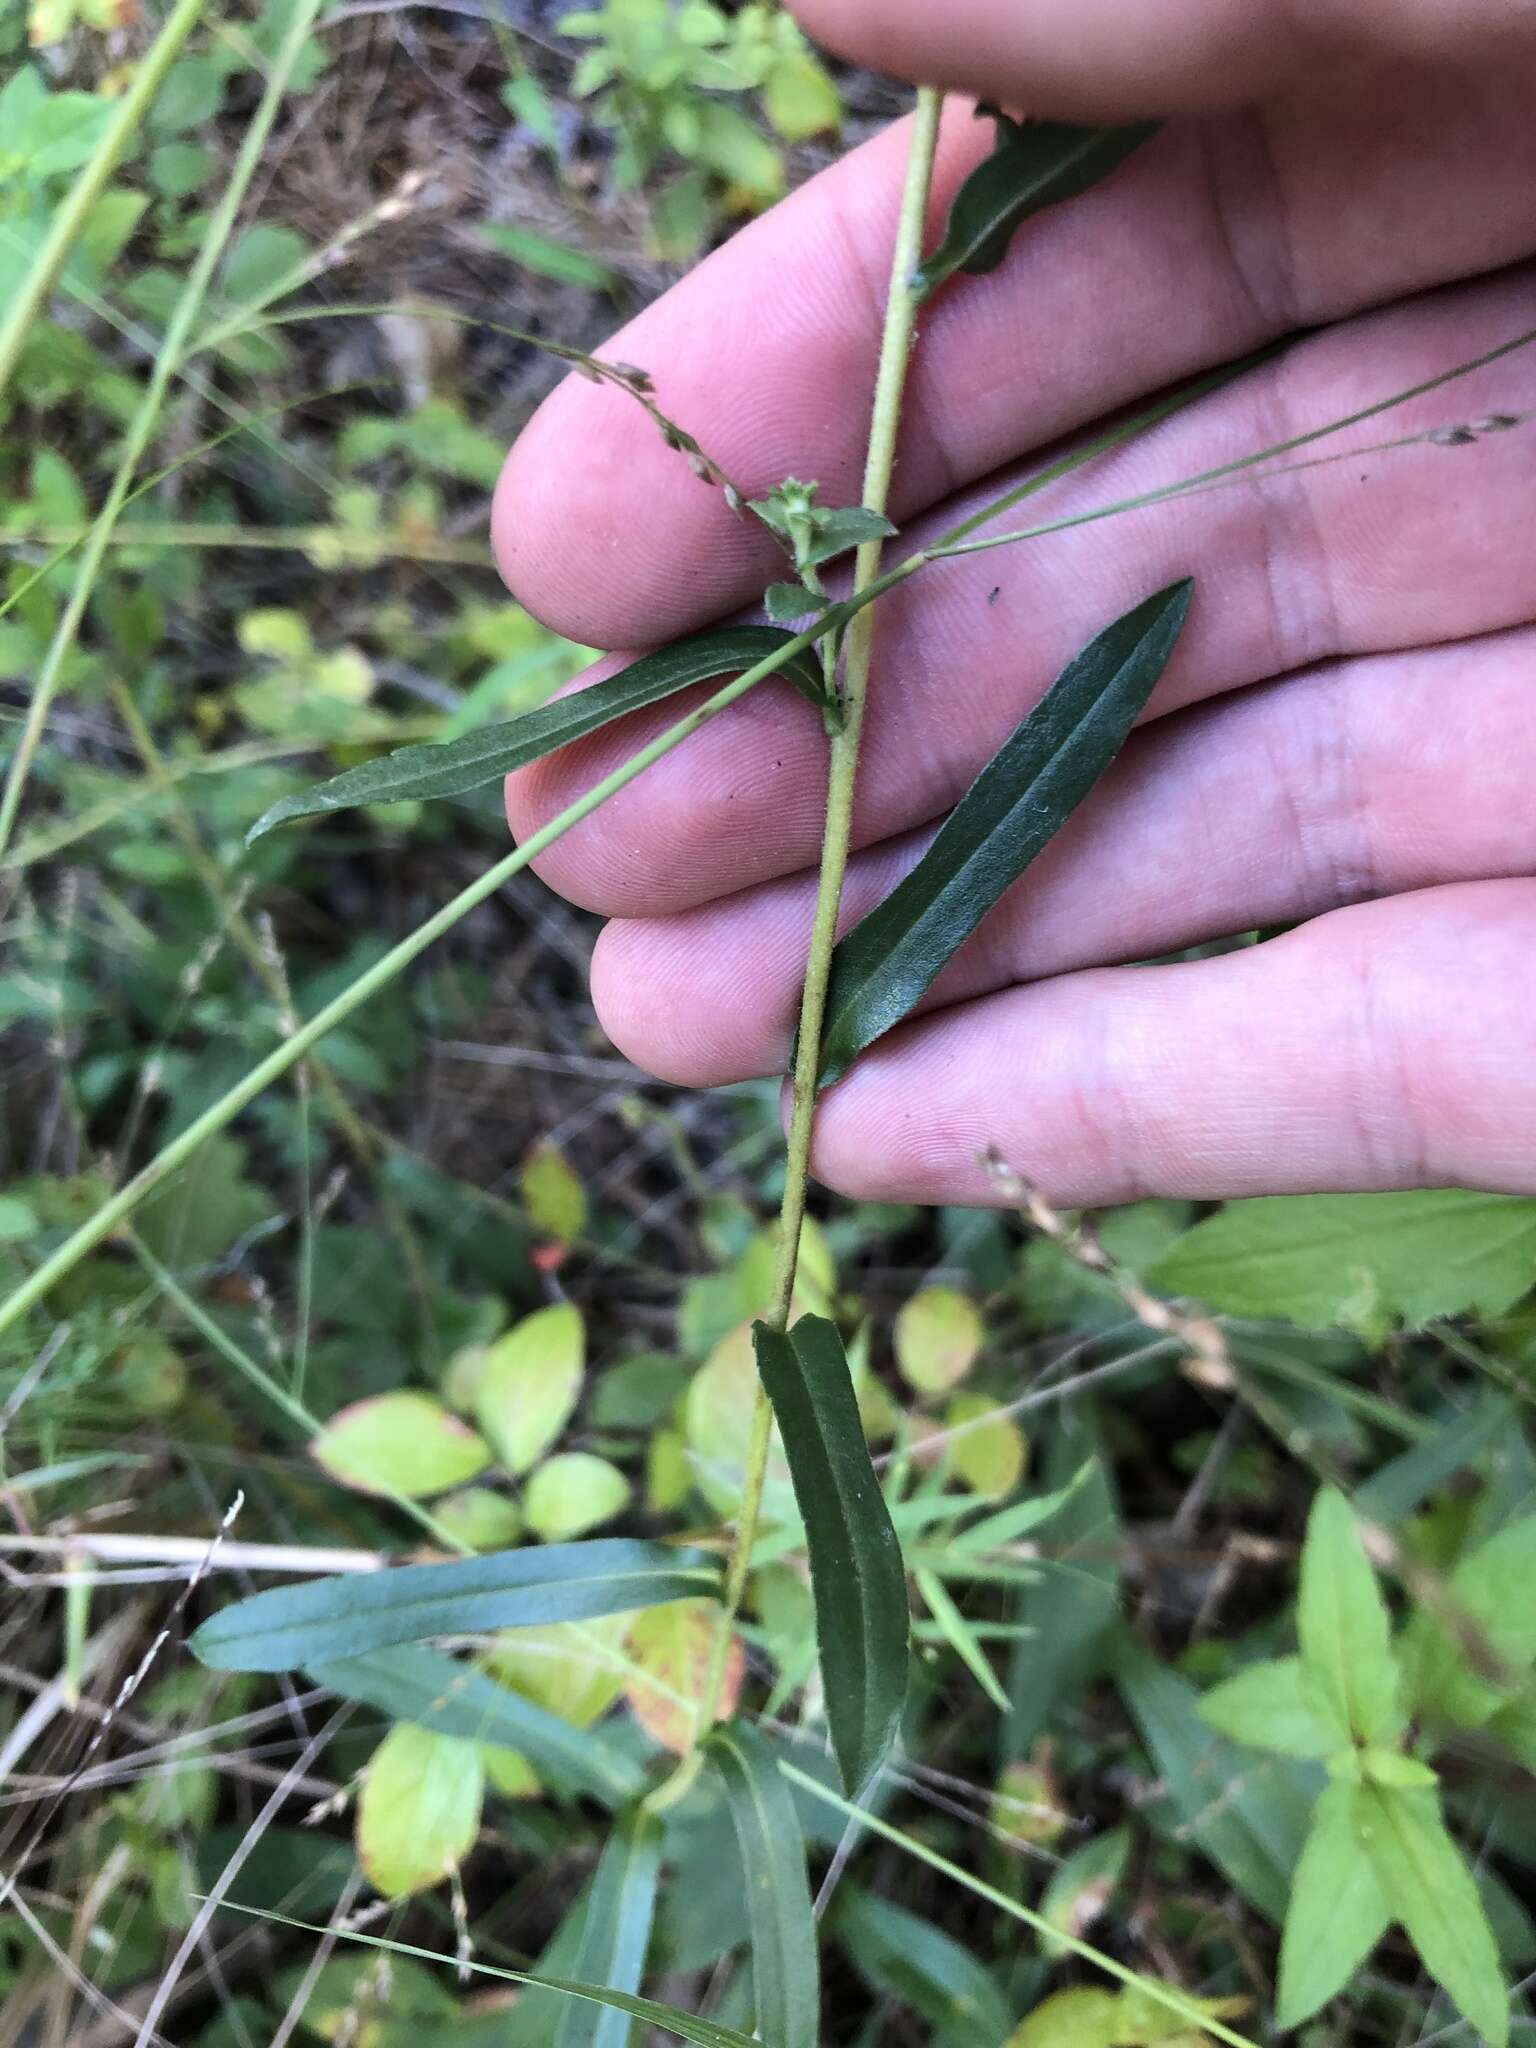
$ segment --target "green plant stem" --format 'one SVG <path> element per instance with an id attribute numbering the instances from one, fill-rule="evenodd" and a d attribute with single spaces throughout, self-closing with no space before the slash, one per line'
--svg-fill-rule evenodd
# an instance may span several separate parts
<path id="1" fill-rule="evenodd" d="M 858 759 L 873 649 L 873 597 L 920 566 L 916 556 L 885 578 L 880 573 L 882 542 L 863 543 L 856 554 L 851 624 L 847 633 L 841 725 L 830 735 L 827 806 L 817 896 L 801 1003 L 791 1100 L 786 1169 L 770 1301 L 763 1320 L 776 1331 L 787 1328 L 792 1306 L 810 1163 L 822 1027 L 850 841 Z M 921 255 L 939 126 L 941 94 L 924 87 L 917 98 L 879 360 L 861 503 L 883 515 L 888 503 L 906 377 L 915 331 L 917 303 L 912 280 Z M 773 1414 L 761 1383 L 755 1397 L 742 1489 L 716 1633 L 694 1724 L 695 1736 L 708 1731 L 718 1716 L 735 1619 L 741 1605 L 759 1522 L 772 1441 Z M 657 1796 L 657 1803 L 672 1803 L 697 1773 L 699 1752 L 696 1745 Z"/>
<path id="2" fill-rule="evenodd" d="M 806 631 L 726 685 L 661 734 L 474 881 L 297 1029 L 179 1134 L 91 1216 L 0 1305 L 0 1332 L 12 1326 L 137 1209 L 147 1196 L 269 1086 L 284 1075 L 319 1042 L 466 916 L 619 790 L 815 641 L 815 632 Z"/>
<path id="3" fill-rule="evenodd" d="M 252 179 L 263 158 L 267 140 L 322 0 L 298 0 L 260 101 L 247 126 L 240 149 L 158 349 L 145 392 L 124 437 L 123 450 L 105 500 L 83 549 L 74 585 L 38 674 L 26 718 L 0 798 L 0 858 L 9 844 L 23 791 L 68 657 L 73 648 L 112 533 L 133 486 L 139 463 L 157 426 L 166 395 Z"/>
<path id="4" fill-rule="evenodd" d="M 25 281 L 0 320 L 0 401 L 4 397 L 29 334 L 87 220 L 203 10 L 204 0 L 179 0 L 137 70 L 110 123 L 51 219 L 47 234 L 32 261 Z"/>

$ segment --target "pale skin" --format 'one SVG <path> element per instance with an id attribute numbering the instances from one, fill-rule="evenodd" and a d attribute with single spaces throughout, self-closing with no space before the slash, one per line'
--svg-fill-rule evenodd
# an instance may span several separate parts
<path id="1" fill-rule="evenodd" d="M 970 1204 L 998 1200 L 988 1148 L 1059 1204 L 1452 1185 L 1536 1193 L 1536 422 L 1456 448 L 1428 445 L 1193 499 L 923 572 L 881 604 L 844 924 L 877 902 L 1061 665 L 1114 614 L 1184 572 L 1199 581 L 1190 626 L 1144 722 L 1101 788 L 946 971 L 923 1008 L 823 1097 L 812 1168 L 849 1196 Z M 1105 416 L 1287 331 L 1328 328 L 1035 503 L 1049 517 L 1167 483 L 1349 412 L 1536 326 L 1536 11 L 1524 0 L 904 0 L 798 0 L 806 29 L 855 61 L 1064 119 L 1175 117 L 1110 183 L 1030 225 L 996 275 L 952 284 L 922 318 L 893 494 L 906 537 L 938 532 Z M 792 1032 L 815 886 L 826 744 L 813 710 L 773 681 L 642 776 L 537 863 L 554 888 L 609 918 L 593 960 L 593 1001 L 617 1046 L 664 1079 L 701 1086 L 782 1070 Z M 900 123 L 750 226 L 617 337 L 606 353 L 652 370 L 662 403 L 754 494 L 789 473 L 819 478 L 827 503 L 855 501 L 904 150 Z M 654 644 L 744 609 L 782 567 L 768 538 L 692 477 L 623 395 L 573 379 L 547 400 L 510 455 L 495 510 L 498 553 L 513 593 L 562 633 L 615 650 Z M 526 770 L 507 789 L 512 829 L 524 837 L 676 715 L 674 702 Z M 1536 347 L 1396 412 L 1357 439 L 1536 409 Z M 960 99 L 947 110 L 933 224 L 991 136 Z M 1257 947 L 1173 966 L 1127 964 L 1273 924 L 1299 928 Z"/>

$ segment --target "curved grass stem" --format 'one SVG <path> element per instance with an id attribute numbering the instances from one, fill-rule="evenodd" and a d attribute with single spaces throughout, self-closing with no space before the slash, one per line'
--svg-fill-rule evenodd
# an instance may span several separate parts
<path id="1" fill-rule="evenodd" d="M 905 563 L 891 577 L 881 578 L 881 541 L 863 543 L 856 558 L 844 675 L 842 724 L 830 737 L 827 805 L 816 904 L 802 996 L 791 1095 L 787 1161 L 770 1303 L 764 1319 L 774 1330 L 786 1329 L 792 1306 L 812 1147 L 821 1035 L 850 838 L 859 751 L 873 652 L 874 596 L 910 570 Z M 881 514 L 887 506 L 918 303 L 913 287 L 928 210 L 941 107 L 941 94 L 927 87 L 918 94 L 896 238 L 868 444 L 862 504 Z M 761 1384 L 755 1398 L 742 1490 L 718 1623 L 694 1725 L 696 1738 L 718 1718 L 735 1618 L 740 1609 L 758 1525 L 772 1439 L 773 1415 Z M 653 1798 L 653 1807 L 672 1803 L 697 1775 L 699 1752 L 695 1746 Z"/>

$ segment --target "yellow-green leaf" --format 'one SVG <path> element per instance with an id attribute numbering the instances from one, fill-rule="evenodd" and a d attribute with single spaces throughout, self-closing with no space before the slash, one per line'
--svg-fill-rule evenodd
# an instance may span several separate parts
<path id="1" fill-rule="evenodd" d="M 390 1731 L 368 1765 L 357 1816 L 357 1852 L 371 1884 L 386 1897 L 401 1897 L 437 1884 L 455 1870 L 472 1846 L 478 1831 L 484 1787 L 483 1761 L 477 1744 L 403 1722 Z"/>
<path id="2" fill-rule="evenodd" d="M 985 1335 L 979 1312 L 969 1297 L 951 1286 L 937 1285 L 920 1289 L 903 1304 L 894 1324 L 893 1340 L 897 1366 L 910 1386 L 924 1396 L 947 1392 L 967 1376 L 980 1353 Z"/>
<path id="3" fill-rule="evenodd" d="M 540 1465 L 529 1480 L 523 1499 L 529 1527 L 545 1541 L 560 1542 L 576 1538 L 621 1514 L 630 1500 L 630 1484 L 621 1471 L 606 1460 L 589 1453 L 576 1452 L 559 1455 Z"/>
<path id="4" fill-rule="evenodd" d="M 531 1469 L 560 1437 L 580 1398 L 584 1378 L 585 1332 L 579 1310 L 563 1302 L 534 1312 L 490 1346 L 480 1367 L 474 1409 L 481 1428 L 510 1472 L 523 1473 Z"/>
<path id="5" fill-rule="evenodd" d="M 629 1627 L 628 1642 L 631 1669 L 624 1689 L 635 1718 L 654 1738 L 679 1756 L 692 1748 L 697 1731 L 698 1711 L 716 1640 L 720 1610 L 714 1601 L 682 1602 L 640 1614 Z M 745 1649 L 740 1637 L 733 1634 L 728 1650 L 719 1714 L 727 1719 L 735 1709 L 745 1671 Z"/>
<path id="6" fill-rule="evenodd" d="M 566 1245 L 580 1236 L 587 1226 L 588 1206 L 584 1186 L 557 1146 L 545 1139 L 533 1148 L 523 1166 L 519 1190 L 530 1221 L 537 1231 Z"/>
<path id="7" fill-rule="evenodd" d="M 479 1435 L 432 1396 L 408 1389 L 356 1401 L 333 1416 L 309 1446 L 312 1457 L 336 1479 L 358 1490 L 423 1498 L 463 1484 L 491 1463 L 491 1451 Z"/>

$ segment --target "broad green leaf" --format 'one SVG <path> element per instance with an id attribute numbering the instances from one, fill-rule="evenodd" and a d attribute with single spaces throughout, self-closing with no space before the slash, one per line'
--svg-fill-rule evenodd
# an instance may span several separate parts
<path id="1" fill-rule="evenodd" d="M 477 1744 L 404 1722 L 389 1731 L 367 1767 L 357 1815 L 358 1854 L 371 1884 L 385 1897 L 398 1898 L 437 1884 L 453 1871 L 472 1847 L 479 1827 L 484 1785 L 483 1763 Z"/>
<path id="2" fill-rule="evenodd" d="M 1536 1516 L 1528 1516 L 1508 1524 L 1455 1566 L 1444 1589 L 1444 1608 L 1439 1613 L 1422 1607 L 1406 1631 L 1403 1656 L 1413 1708 L 1442 1720 L 1473 1728 L 1492 1718 L 1528 1680 L 1536 1649 Z"/>
<path id="3" fill-rule="evenodd" d="M 475 731 L 447 744 L 413 744 L 279 800 L 251 827 L 251 841 L 290 820 L 375 804 L 459 796 L 483 786 L 637 710 L 664 700 L 687 686 L 743 670 L 778 652 L 793 637 L 782 629 L 765 626 L 721 627 L 641 658 L 614 675 L 512 720 Z M 784 671 L 792 682 L 819 704 L 823 695 L 819 666 L 807 655 Z"/>
<path id="4" fill-rule="evenodd" d="M 919 1289 L 902 1306 L 893 1325 L 893 1345 L 897 1367 L 908 1384 L 918 1393 L 929 1397 L 950 1390 L 966 1377 L 981 1351 L 985 1333 L 979 1313 L 969 1297 L 953 1286 L 935 1285 Z"/>
<path id="5" fill-rule="evenodd" d="M 630 1667 L 623 1689 L 634 1717 L 656 1741 L 680 1756 L 692 1749 L 698 1730 L 699 1707 L 713 1656 L 721 1609 L 713 1601 L 688 1601 L 652 1609 L 637 1616 L 626 1634 Z M 745 1644 L 734 1633 L 729 1643 L 718 1711 L 728 1718 L 736 1709 L 745 1672 Z"/>
<path id="6" fill-rule="evenodd" d="M 1363 1748 L 1388 1741 L 1400 1727 L 1399 1676 L 1391 1645 L 1390 1618 L 1348 1502 L 1335 1488 L 1321 1489 L 1310 1512 L 1300 1565 L 1297 1616 L 1304 1684 L 1323 1713 Z"/>
<path id="7" fill-rule="evenodd" d="M 917 864 L 893 892 L 841 941 L 834 956 L 823 1039 L 821 1085 L 837 1081 L 861 1051 L 906 1017 L 980 921 L 1063 825 L 1110 764 L 1163 672 L 1188 612 L 1194 583 L 1186 579 L 1147 599 L 1102 632 L 1065 670 L 970 787 Z"/>
<path id="8" fill-rule="evenodd" d="M 1330 1782 L 1320 1797 L 1294 1879 L 1285 1920 L 1280 1957 L 1277 2021 L 1282 2030 L 1298 2027 L 1343 1989 L 1386 1931 L 1391 1916 L 1361 1837 L 1356 1811 L 1357 1786 L 1346 1782 Z"/>
<path id="9" fill-rule="evenodd" d="M 363 1491 L 423 1498 L 456 1487 L 479 1474 L 491 1461 L 491 1451 L 479 1435 L 433 1397 L 407 1388 L 357 1401 L 335 1414 L 309 1444 L 310 1453 L 323 1468 L 344 1484 Z"/>
<path id="10" fill-rule="evenodd" d="M 1453 1190 L 1377 1194 L 1284 1196 L 1233 1202 L 1188 1232 L 1144 1276 L 1156 1291 L 1194 1297 L 1216 1309 L 1243 1316 L 1276 1316 L 1316 1330 L 1342 1324 L 1370 1331 L 1396 1316 L 1411 1326 L 1472 1310 L 1500 1315 L 1536 1284 L 1536 1199 Z"/>
<path id="11" fill-rule="evenodd" d="M 987 108 L 998 124 L 995 150 L 966 178 L 953 202 L 942 243 L 916 273 L 915 284 L 920 303 L 958 271 L 982 275 L 1001 264 L 1015 231 L 1027 218 L 1051 205 L 1072 198 L 1103 179 L 1155 132 L 1156 123 L 1089 128 L 1050 122 L 1018 123 Z"/>
<path id="12" fill-rule="evenodd" d="M 950 1934 L 914 1914 L 845 1880 L 837 1893 L 832 1915 L 833 1928 L 855 1965 L 876 1991 L 909 2006 L 932 2025 L 936 2039 L 954 2048 L 998 2048 L 1009 2030 L 1011 2016 L 1005 1997 L 992 1972 Z"/>
<path id="13" fill-rule="evenodd" d="M 1201 1717 L 1218 1732 L 1243 1745 L 1301 1758 L 1326 1759 L 1347 1747 L 1352 1737 L 1346 1724 L 1334 1719 L 1309 1685 L 1300 1659 L 1293 1657 L 1253 1664 L 1205 1694 L 1200 1701 Z"/>
<path id="14" fill-rule="evenodd" d="M 511 1473 L 530 1471 L 560 1436 L 580 1400 L 585 1364 L 585 1331 L 580 1312 L 573 1304 L 561 1303 L 533 1312 L 489 1347 L 481 1364 L 474 1399 L 476 1419 Z"/>
<path id="15" fill-rule="evenodd" d="M 1432 1977 L 1447 1991 L 1463 2015 L 1496 2048 L 1506 2048 L 1510 2025 L 1509 2002 L 1500 1967 L 1496 1944 L 1470 1870 L 1444 1825 L 1436 1795 L 1428 1791 L 1386 1789 L 1368 1783 L 1355 1788 L 1359 1833 L 1391 1915 L 1402 1924 Z"/>
<path id="16" fill-rule="evenodd" d="M 603 1853 L 589 1895 L 576 1968 L 581 1978 L 603 1984 L 614 1992 L 633 1994 L 640 1984 L 654 1920 L 660 1867 L 662 1831 L 660 1821 L 639 1807 L 620 1820 Z M 631 2017 L 620 2011 L 573 2003 L 567 2007 L 556 2037 L 557 2048 L 626 2048 L 632 2033 Z"/>
<path id="17" fill-rule="evenodd" d="M 409 1721 L 437 1733 L 516 1750 L 547 1779 L 569 1790 L 586 1793 L 612 1808 L 635 1796 L 641 1787 L 640 1767 L 621 1749 L 598 1734 L 587 1732 L 473 1667 L 416 1644 L 399 1646 L 308 1667 L 314 1681 L 340 1696 L 375 1707 L 399 1721 Z"/>
<path id="18" fill-rule="evenodd" d="M 630 1484 L 621 1471 L 608 1461 L 588 1452 L 571 1452 L 547 1460 L 533 1473 L 523 1497 L 530 1529 L 546 1541 L 556 1542 L 574 1539 L 622 1513 L 630 1498 Z"/>
<path id="19" fill-rule="evenodd" d="M 1536 1777 L 1536 1691 L 1528 1690 L 1521 1698 L 1501 1708 L 1487 1723 L 1488 1729 L 1527 1772 Z"/>
<path id="20" fill-rule="evenodd" d="M 1293 1872 L 1300 1855 L 1320 1781 L 1318 1766 L 1277 1758 L 1255 1758 L 1232 1748 L 1200 1718 L 1198 1697 L 1182 1679 L 1128 1640 L 1116 1660 L 1115 1675 L 1162 1782 L 1179 1836 L 1191 1838 L 1254 1906 L 1277 1926 L 1284 1920 Z"/>
<path id="21" fill-rule="evenodd" d="M 817 1638 L 831 1739 L 845 1788 L 855 1799 L 878 1769 L 898 1732 L 907 1690 L 910 1618 L 902 1551 L 867 1450 L 843 1342 L 834 1324 L 820 1317 L 804 1316 L 788 1334 L 755 1323 L 753 1333 L 758 1366 L 781 1432 L 806 1535 L 817 1621 Z"/>
<path id="22" fill-rule="evenodd" d="M 707 1552 L 626 1539 L 601 1539 L 364 1574 L 345 1575 L 270 1589 L 227 1607 L 204 1623 L 190 1640 L 195 1654 L 212 1669 L 280 1671 L 358 1655 L 394 1644 L 599 1616 L 718 1592 L 720 1563 Z"/>
<path id="23" fill-rule="evenodd" d="M 812 1912 L 801 1829 L 790 1793 L 767 1741 L 747 1724 L 733 1723 L 714 1732 L 707 1749 L 721 1774 L 747 1880 L 756 2030 L 767 2048 L 817 2048 L 820 2004 L 817 1934 Z"/>

